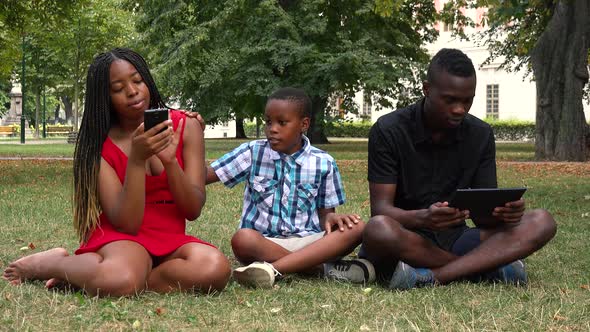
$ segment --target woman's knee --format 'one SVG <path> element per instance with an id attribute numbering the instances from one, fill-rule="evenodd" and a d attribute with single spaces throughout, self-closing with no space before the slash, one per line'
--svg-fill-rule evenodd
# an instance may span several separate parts
<path id="1" fill-rule="evenodd" d="M 205 292 L 218 291 L 223 290 L 228 282 L 231 275 L 231 267 L 228 259 L 221 251 L 217 250 L 210 251 L 199 259 L 199 265 L 200 265 L 198 278 L 201 290 Z"/>
<path id="2" fill-rule="evenodd" d="M 96 295 L 103 296 L 131 296 L 136 295 L 146 289 L 147 283 L 147 273 L 140 273 L 131 269 L 119 268 L 116 272 L 110 271 L 110 275 L 96 276 L 103 279 L 98 281 L 99 287 L 97 287 Z"/>

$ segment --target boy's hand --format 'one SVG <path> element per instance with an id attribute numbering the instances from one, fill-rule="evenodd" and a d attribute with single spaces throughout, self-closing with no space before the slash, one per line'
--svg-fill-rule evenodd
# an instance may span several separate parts
<path id="1" fill-rule="evenodd" d="M 521 200 L 506 203 L 503 207 L 496 207 L 492 213 L 492 215 L 498 219 L 502 220 L 507 223 L 515 223 L 520 221 L 524 213 L 525 209 L 525 203 L 524 199 L 519 199 Z"/>
<path id="2" fill-rule="evenodd" d="M 328 235 L 336 225 L 341 232 L 345 231 L 345 224 L 348 229 L 352 229 L 355 225 L 362 221 L 359 215 L 353 214 L 345 214 L 329 213 L 325 218 L 324 225 L 324 229 Z"/>
<path id="3" fill-rule="evenodd" d="M 191 118 L 196 119 L 199 123 L 203 131 L 205 130 L 206 126 L 205 122 L 202 116 L 197 112 L 191 112 L 184 110 L 182 110 L 182 113 L 189 118 Z"/>

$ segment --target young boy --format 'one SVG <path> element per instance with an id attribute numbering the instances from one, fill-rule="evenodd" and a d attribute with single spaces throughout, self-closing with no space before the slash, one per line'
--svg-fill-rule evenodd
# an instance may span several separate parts
<path id="1" fill-rule="evenodd" d="M 304 134 L 310 125 L 311 101 L 303 90 L 292 88 L 280 88 L 269 97 L 265 109 L 265 130 L 266 140 L 258 140 L 243 144 L 211 164 L 207 172 L 207 183 L 220 181 L 230 188 L 241 182 L 246 182 L 240 228 L 231 239 L 232 249 L 237 259 L 246 266 L 235 269 L 234 276 L 238 283 L 246 286 L 268 288 L 272 287 L 277 275 L 300 272 L 307 273 L 319 272 L 326 277 L 357 283 L 371 282 L 376 278 L 371 262 L 362 259 L 338 260 L 353 251 L 361 242 L 361 236 L 365 225 L 358 215 L 336 214 L 334 208 L 346 202 L 339 171 L 333 158 L 323 151 L 311 146 Z"/>

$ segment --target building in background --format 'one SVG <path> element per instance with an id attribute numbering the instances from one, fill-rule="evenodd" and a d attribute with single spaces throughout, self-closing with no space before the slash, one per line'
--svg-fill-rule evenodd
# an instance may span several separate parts
<path id="1" fill-rule="evenodd" d="M 536 111 L 536 86 L 531 75 L 525 77 L 525 72 L 509 72 L 499 68 L 502 59 L 497 59 L 492 63 L 484 65 L 484 61 L 488 58 L 489 52 L 485 46 L 481 46 L 472 41 L 463 41 L 456 37 L 452 36 L 452 27 L 441 22 L 435 26 L 440 35 L 435 43 L 425 45 L 431 57 L 443 48 L 454 48 L 462 50 L 473 62 L 476 69 L 477 80 L 476 95 L 470 113 L 481 119 L 490 118 L 502 120 L 515 120 L 535 121 Z M 359 107 L 359 117 L 370 118 L 373 123 L 382 115 L 392 111 L 392 109 L 386 109 L 376 110 L 367 94 L 360 90 L 355 97 L 355 101 Z M 473 34 L 485 30 L 485 14 L 487 9 L 483 8 L 463 10 L 463 14 L 479 24 L 475 28 L 466 28 L 466 34 Z M 590 122 L 590 104 L 584 100 L 584 109 L 586 120 Z M 436 11 L 442 10 L 446 0 L 434 0 Z"/>

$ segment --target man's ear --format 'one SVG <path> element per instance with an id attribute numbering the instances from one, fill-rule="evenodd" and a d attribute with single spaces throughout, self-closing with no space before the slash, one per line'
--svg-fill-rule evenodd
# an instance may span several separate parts
<path id="1" fill-rule="evenodd" d="M 422 83 L 422 88 L 423 94 L 426 98 L 429 94 L 430 90 L 430 82 L 426 80 L 425 79 Z"/>
<path id="2" fill-rule="evenodd" d="M 302 122 L 302 126 L 301 130 L 303 134 L 304 133 L 308 131 L 310 124 L 310 118 L 308 117 L 303 117 Z"/>

